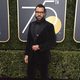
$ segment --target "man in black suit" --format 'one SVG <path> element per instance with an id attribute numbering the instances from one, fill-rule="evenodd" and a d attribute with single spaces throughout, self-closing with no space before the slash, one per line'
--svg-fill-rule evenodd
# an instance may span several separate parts
<path id="1" fill-rule="evenodd" d="M 27 72 L 28 76 L 28 79 L 30 80 L 34 80 L 35 76 L 35 73 L 37 69 L 40 71 L 41 80 L 48 80 L 48 66 L 50 59 L 51 53 L 50 55 L 50 50 L 55 47 L 56 41 L 56 36 L 54 30 L 54 26 L 50 23 L 45 20 L 46 11 L 45 7 L 41 4 L 40 4 L 38 5 L 37 5 L 35 9 L 35 13 L 36 21 L 30 23 L 29 28 L 27 42 L 26 47 L 24 60 L 26 64 L 27 62 L 28 66 Z"/>

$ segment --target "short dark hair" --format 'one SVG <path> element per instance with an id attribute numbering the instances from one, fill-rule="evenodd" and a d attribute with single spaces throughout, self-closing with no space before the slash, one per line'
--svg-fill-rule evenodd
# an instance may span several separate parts
<path id="1" fill-rule="evenodd" d="M 37 7 L 41 7 L 44 8 L 44 12 L 46 12 L 45 6 L 41 4 L 38 4 L 35 9 L 35 11 Z"/>

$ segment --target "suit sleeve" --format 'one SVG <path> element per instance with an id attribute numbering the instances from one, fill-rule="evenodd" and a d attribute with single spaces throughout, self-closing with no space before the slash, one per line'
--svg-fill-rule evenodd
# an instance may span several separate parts
<path id="1" fill-rule="evenodd" d="M 48 29 L 46 30 L 48 30 L 46 35 L 46 39 L 44 43 L 42 44 L 40 44 L 40 49 L 41 51 L 45 51 L 46 49 L 46 51 L 51 49 L 55 47 L 56 45 L 56 34 L 55 36 L 54 26 L 52 25 L 50 25 Z"/>
<path id="2" fill-rule="evenodd" d="M 25 52 L 24 54 L 27 55 L 29 55 L 31 47 L 30 42 L 30 36 L 31 32 L 30 34 L 30 29 L 31 23 L 29 26 L 28 32 L 26 45 Z"/>

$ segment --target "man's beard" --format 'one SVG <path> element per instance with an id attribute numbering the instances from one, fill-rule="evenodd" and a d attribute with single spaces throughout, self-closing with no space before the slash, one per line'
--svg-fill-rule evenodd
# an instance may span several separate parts
<path id="1" fill-rule="evenodd" d="M 37 21 L 41 21 L 45 18 L 40 16 L 37 17 L 35 16 L 37 20 Z"/>

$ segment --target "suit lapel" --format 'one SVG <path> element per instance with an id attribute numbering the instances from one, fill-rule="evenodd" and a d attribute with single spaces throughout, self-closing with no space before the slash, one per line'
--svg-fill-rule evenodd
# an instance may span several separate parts
<path id="1" fill-rule="evenodd" d="M 37 25 L 35 21 L 31 26 L 31 33 L 33 38 L 38 37 L 39 37 L 39 36 L 42 32 L 46 26 L 46 24 L 45 23 L 41 23 L 40 25 L 39 24 Z M 36 35 L 35 37 L 35 27 L 39 27 L 37 26 L 40 26 L 40 27 L 37 34 Z"/>

